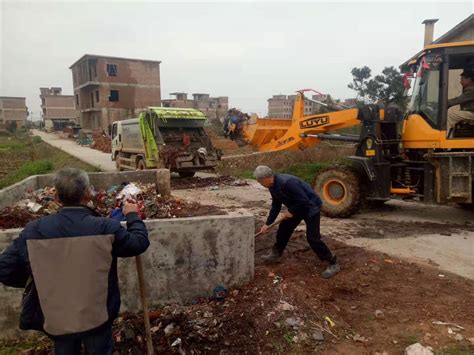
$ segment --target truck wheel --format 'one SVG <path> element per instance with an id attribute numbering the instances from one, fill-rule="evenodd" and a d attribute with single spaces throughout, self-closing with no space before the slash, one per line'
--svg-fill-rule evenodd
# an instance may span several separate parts
<path id="1" fill-rule="evenodd" d="M 474 203 L 457 203 L 459 207 L 460 206 L 462 209 L 469 210 L 474 210 Z"/>
<path id="2" fill-rule="evenodd" d="M 115 158 L 115 160 L 116 170 L 121 171 L 125 170 L 124 169 L 120 167 L 120 159 L 121 155 L 120 153 L 116 153 Z"/>
<path id="3" fill-rule="evenodd" d="M 146 168 L 146 166 L 145 161 L 141 158 L 140 157 L 137 161 L 136 165 L 136 169 L 139 170 L 145 170 Z"/>
<path id="4" fill-rule="evenodd" d="M 183 172 L 178 172 L 178 173 L 181 178 L 192 177 L 195 175 L 195 172 L 191 171 L 187 171 Z"/>
<path id="5" fill-rule="evenodd" d="M 342 218 L 350 216 L 356 212 L 359 206 L 360 197 L 359 184 L 359 180 L 357 175 L 350 167 L 344 166 L 334 166 L 324 170 L 315 177 L 313 186 L 315 190 L 320 196 L 323 202 L 321 210 L 328 217 Z"/>

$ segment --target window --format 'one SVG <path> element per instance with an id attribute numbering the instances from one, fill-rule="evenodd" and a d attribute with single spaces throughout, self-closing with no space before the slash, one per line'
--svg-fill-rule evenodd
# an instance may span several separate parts
<path id="1" fill-rule="evenodd" d="M 117 76 L 117 65 L 115 64 L 107 64 L 107 72 L 108 76 Z"/>
<path id="2" fill-rule="evenodd" d="M 112 127 L 112 139 L 116 137 L 117 133 L 117 125 L 115 122 Z"/>
<path id="3" fill-rule="evenodd" d="M 99 102 L 99 93 L 98 89 L 95 93 L 96 97 L 96 102 Z"/>
<path id="4" fill-rule="evenodd" d="M 76 96 L 76 105 L 79 105 L 79 98 L 78 94 L 74 95 Z"/>
<path id="5" fill-rule="evenodd" d="M 109 101 L 112 102 L 118 102 L 119 100 L 119 91 L 117 90 L 110 90 Z"/>
<path id="6" fill-rule="evenodd" d="M 419 113 L 424 116 L 433 127 L 438 127 L 438 111 L 439 89 L 440 78 L 439 65 L 435 65 L 431 64 L 429 69 L 425 70 L 420 64 L 420 66 L 414 86 L 413 94 L 411 100 L 411 111 Z M 430 62 L 429 58 L 428 56 L 427 61 Z"/>

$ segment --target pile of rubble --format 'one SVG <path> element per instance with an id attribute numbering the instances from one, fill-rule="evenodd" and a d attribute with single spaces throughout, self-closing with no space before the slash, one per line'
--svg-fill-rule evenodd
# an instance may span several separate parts
<path id="1" fill-rule="evenodd" d="M 111 139 L 107 134 L 103 133 L 94 133 L 93 136 L 93 141 L 91 147 L 91 148 L 107 153 L 111 153 Z"/>
<path id="2" fill-rule="evenodd" d="M 126 220 L 121 209 L 125 201 L 136 203 L 139 207 L 141 219 L 162 218 L 176 218 L 209 215 L 220 215 L 226 213 L 214 206 L 207 206 L 173 197 L 164 197 L 157 193 L 155 184 L 124 183 L 120 185 L 111 186 L 108 190 L 95 190 L 92 186 L 92 198 L 88 206 L 102 216 L 109 217 L 119 220 Z M 55 213 L 62 207 L 55 197 L 55 189 L 51 186 L 28 193 L 27 197 L 15 205 L 3 208 L 0 212 L 0 229 L 19 228 L 23 227 L 32 220 Z"/>

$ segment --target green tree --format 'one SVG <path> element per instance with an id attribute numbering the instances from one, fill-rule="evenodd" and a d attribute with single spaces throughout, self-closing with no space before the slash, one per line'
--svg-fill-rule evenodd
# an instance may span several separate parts
<path id="1" fill-rule="evenodd" d="M 372 78 L 371 69 L 366 66 L 359 68 L 353 68 L 351 72 L 354 80 L 347 86 L 351 89 L 355 90 L 357 93 L 357 98 L 366 103 L 382 103 L 386 107 L 392 105 L 396 105 L 403 111 L 406 107 L 406 101 L 405 88 L 403 84 L 403 75 L 393 66 L 384 68 L 382 73 Z"/>

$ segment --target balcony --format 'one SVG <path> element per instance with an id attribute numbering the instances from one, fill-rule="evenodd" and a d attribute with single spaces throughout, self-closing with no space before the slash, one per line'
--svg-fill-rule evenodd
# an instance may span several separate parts
<path id="1" fill-rule="evenodd" d="M 77 87 L 74 88 L 74 90 L 79 90 L 87 87 L 90 88 L 95 88 L 99 86 L 101 84 L 97 81 L 88 81 L 82 84 Z"/>

